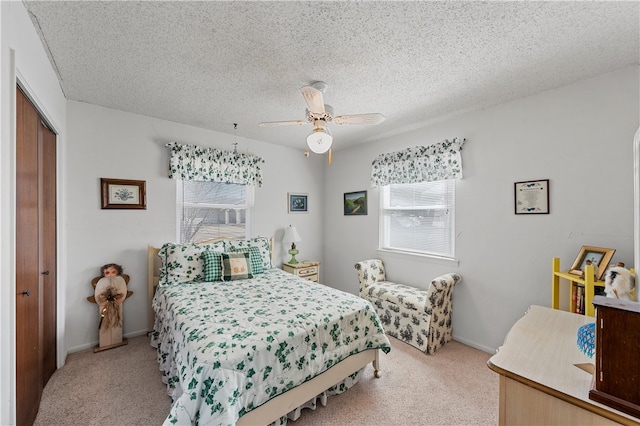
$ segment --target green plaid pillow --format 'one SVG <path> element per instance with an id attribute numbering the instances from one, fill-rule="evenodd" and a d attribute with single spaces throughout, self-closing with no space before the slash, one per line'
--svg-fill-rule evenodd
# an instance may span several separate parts
<path id="1" fill-rule="evenodd" d="M 212 251 L 205 250 L 201 254 L 201 258 L 203 262 L 203 281 L 207 282 L 218 281 L 222 281 L 222 269 L 221 258 L 222 252 Z"/>
<path id="2" fill-rule="evenodd" d="M 224 281 L 228 281 L 253 278 L 251 267 L 250 256 L 248 252 L 242 253 L 222 253 L 222 276 Z"/>
<path id="3" fill-rule="evenodd" d="M 264 273 L 264 268 L 262 255 L 259 247 L 255 246 L 251 247 L 245 248 L 232 247 L 229 251 L 240 253 L 248 252 L 250 256 L 250 260 L 252 269 L 252 272 L 254 276 L 258 274 Z"/>

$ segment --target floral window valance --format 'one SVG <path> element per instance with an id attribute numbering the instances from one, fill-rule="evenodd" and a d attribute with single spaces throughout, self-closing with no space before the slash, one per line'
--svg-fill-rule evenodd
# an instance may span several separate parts
<path id="1" fill-rule="evenodd" d="M 261 157 L 239 153 L 235 151 L 227 151 L 211 148 L 180 144 L 173 142 L 165 145 L 171 149 L 169 177 L 173 179 L 207 181 L 262 186 L 262 177 L 260 165 L 265 162 Z"/>
<path id="2" fill-rule="evenodd" d="M 395 184 L 426 182 L 449 179 L 462 179 L 462 164 L 460 152 L 466 139 L 455 138 L 451 140 L 447 140 L 428 146 L 419 146 L 395 152 L 378 155 L 372 164 L 371 185 L 373 187 Z"/>

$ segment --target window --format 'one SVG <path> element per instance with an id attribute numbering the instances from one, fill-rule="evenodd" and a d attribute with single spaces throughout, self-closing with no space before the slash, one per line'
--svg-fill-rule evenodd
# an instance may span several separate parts
<path id="1" fill-rule="evenodd" d="M 393 184 L 381 187 L 381 213 L 380 248 L 389 250 L 453 258 L 454 254 L 455 226 L 455 181 L 450 179 L 440 181 L 405 184 Z"/>
<path id="2" fill-rule="evenodd" d="M 177 199 L 179 238 L 180 242 L 196 242 L 218 237 L 233 237 L 245 240 L 250 233 L 250 221 L 253 205 L 253 186 L 240 184 L 230 184 L 206 181 L 178 180 L 178 201 Z"/>

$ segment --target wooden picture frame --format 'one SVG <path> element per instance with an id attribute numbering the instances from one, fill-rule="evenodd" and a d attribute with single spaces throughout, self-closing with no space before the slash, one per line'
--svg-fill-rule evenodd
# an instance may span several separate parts
<path id="1" fill-rule="evenodd" d="M 595 247 L 593 246 L 582 246 L 582 247 L 571 268 L 568 273 L 584 277 L 584 271 L 587 261 L 591 261 L 596 266 L 595 277 L 596 280 L 602 281 L 605 273 L 612 259 L 616 249 Z"/>
<path id="2" fill-rule="evenodd" d="M 308 194 L 300 193 L 288 193 L 288 213 L 308 213 Z"/>
<path id="3" fill-rule="evenodd" d="M 146 181 L 140 180 L 115 179 L 105 178 L 101 178 L 101 193 L 102 209 L 146 209 Z"/>
<path id="4" fill-rule="evenodd" d="M 344 200 L 343 205 L 344 215 L 367 215 L 367 190 L 354 192 L 344 193 Z"/>
<path id="5" fill-rule="evenodd" d="M 549 179 L 543 179 L 541 180 L 523 181 L 514 183 L 514 200 L 515 214 L 549 214 Z"/>

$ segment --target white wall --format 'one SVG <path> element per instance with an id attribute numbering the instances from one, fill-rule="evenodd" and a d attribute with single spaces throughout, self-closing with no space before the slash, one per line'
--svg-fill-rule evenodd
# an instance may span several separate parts
<path id="1" fill-rule="evenodd" d="M 97 344 L 98 311 L 95 305 L 85 299 L 92 294 L 91 279 L 99 275 L 101 265 L 112 262 L 123 265 L 126 273 L 132 277 L 128 289 L 135 292 L 124 304 L 124 336 L 144 334 L 147 328 L 146 255 L 148 244 L 157 245 L 176 240 L 176 181 L 168 179 L 169 151 L 164 145 L 170 141 L 233 150 L 234 136 L 83 103 L 70 101 L 68 105 L 69 136 L 66 162 L 69 166 L 67 172 L 65 231 L 69 247 L 64 256 L 67 269 L 67 322 L 66 345 L 71 352 Z M 238 151 L 260 156 L 266 161 L 262 166 L 264 185 L 255 190 L 255 219 L 253 235 L 276 236 L 276 258 L 279 264 L 287 260 L 282 242 L 283 228 L 291 224 L 296 226 L 303 239 L 298 245 L 301 258 L 322 259 L 322 172 L 323 156 L 304 157 L 303 151 L 243 138 L 240 126 L 238 132 Z M 100 177 L 110 178 L 146 180 L 147 210 L 102 210 L 100 202 Z M 287 192 L 309 193 L 309 214 L 287 214 Z"/>
<path id="2" fill-rule="evenodd" d="M 58 134 L 58 158 L 64 150 L 66 131 L 66 101 L 45 52 L 22 3 L 2 1 L 0 5 L 0 283 L 0 333 L 3 343 L 0 347 L 0 424 L 11 424 L 15 422 L 15 295 L 16 288 L 15 277 L 15 99 L 16 82 L 19 81 L 36 106 Z M 63 361 L 66 351 L 62 339 L 64 335 L 64 300 L 58 300 L 58 366 Z M 58 251 L 64 248 L 64 235 L 59 235 Z M 64 181 L 64 171 L 58 169 L 58 182 Z M 58 279 L 58 289 L 64 293 L 64 281 Z M 65 273 L 60 261 L 58 267 L 59 277 Z M 59 217 L 63 214 L 64 206 L 58 206 Z M 59 195 L 65 191 L 59 188 Z"/>
<path id="3" fill-rule="evenodd" d="M 552 257 L 561 257 L 561 268 L 569 269 L 583 244 L 617 249 L 614 260 L 633 265 L 633 182 L 632 141 L 639 124 L 639 67 L 631 67 L 544 93 L 463 115 L 414 131 L 374 143 L 335 153 L 333 164 L 325 169 L 325 214 L 324 267 L 326 282 L 345 291 L 358 293 L 358 280 L 353 265 L 361 259 L 380 257 L 385 263 L 389 278 L 425 288 L 433 277 L 450 270 L 460 273 L 464 280 L 454 289 L 453 330 L 455 339 L 490 352 L 501 345 L 509 328 L 533 304 L 550 306 Z M 456 183 L 456 257 L 460 265 L 418 257 L 394 255 L 378 252 L 378 217 L 379 189 L 370 187 L 370 164 L 378 154 L 419 145 L 426 145 L 453 137 L 467 138 L 462 154 L 464 178 Z M 550 215 L 514 215 L 514 182 L 550 178 Z M 365 216 L 342 216 L 342 193 L 368 189 L 369 214 Z"/>

